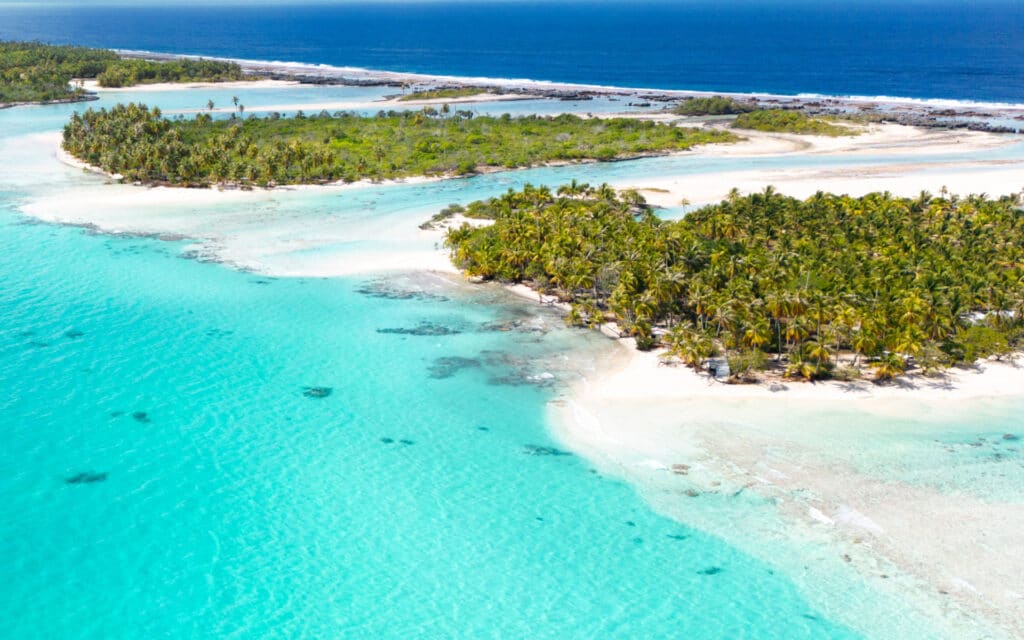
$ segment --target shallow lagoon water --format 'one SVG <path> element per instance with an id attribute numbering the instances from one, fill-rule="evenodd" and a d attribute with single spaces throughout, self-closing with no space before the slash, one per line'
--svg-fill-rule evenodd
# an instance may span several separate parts
<path id="1" fill-rule="evenodd" d="M 10 637 L 324 637 L 566 637 L 819 638 L 896 637 L 883 619 L 855 619 L 856 631 L 829 619 L 810 601 L 822 598 L 801 574 L 786 574 L 765 548 L 755 555 L 654 513 L 629 485 L 601 473 L 549 436 L 545 405 L 596 361 L 605 344 L 589 334 L 563 329 L 557 316 L 488 288 L 469 288 L 439 276 L 399 274 L 337 278 L 272 277 L 189 259 L 195 238 L 172 242 L 33 223 L 18 208 L 69 188 L 129 190 L 62 166 L 25 136 L 56 129 L 77 105 L 0 111 L 5 154 L 0 182 L 0 354 L 4 438 L 0 553 L 8 573 L 0 606 Z M 429 184 L 251 195 L 251 201 L 182 210 L 166 204 L 143 213 L 217 230 L 219 244 L 204 257 L 297 272 L 310 271 L 326 257 L 349 259 L 396 248 L 382 237 L 387 229 L 428 215 L 443 204 L 493 195 L 528 182 L 556 184 L 574 177 L 593 182 L 670 170 L 700 172 L 732 166 L 786 165 L 786 159 L 700 159 L 680 157 L 607 165 L 540 169 Z M 153 93 L 138 97 L 171 109 L 197 100 L 187 92 Z M 871 609 L 876 593 L 851 582 L 851 610 Z M 398 248 L 430 249 L 430 240 L 417 236 Z M 952 441 L 970 431 L 950 425 Z M 229 238 L 245 238 L 232 255 Z"/>
<path id="2" fill-rule="evenodd" d="M 3 215 L 2 371 L 4 433 L 0 551 L 7 574 L 2 608 L 7 637 L 259 637 L 263 636 L 484 637 L 649 637 L 677 631 L 691 637 L 857 637 L 817 617 L 786 578 L 719 541 L 649 512 L 627 485 L 601 477 L 576 455 L 559 455 L 544 426 L 542 408 L 556 387 L 571 377 L 564 354 L 588 352 L 583 335 L 560 328 L 558 317 L 505 302 L 493 289 L 469 291 L 431 277 L 378 280 L 270 278 L 181 259 L 178 243 L 94 235 L 80 229 L 30 225 L 7 209 Z M 73 482 L 82 473 L 103 480 Z M 444 326 L 447 336 L 421 330 Z"/>

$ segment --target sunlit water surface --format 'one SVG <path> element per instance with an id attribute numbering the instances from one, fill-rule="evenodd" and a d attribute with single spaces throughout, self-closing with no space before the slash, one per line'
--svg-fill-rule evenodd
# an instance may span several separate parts
<path id="1" fill-rule="evenodd" d="M 826 638 L 883 637 L 884 620 L 832 621 L 810 602 L 833 600 L 770 561 L 770 551 L 752 556 L 725 541 L 655 514 L 627 484 L 605 476 L 550 436 L 544 407 L 580 375 L 591 372 L 608 345 L 591 335 L 565 329 L 556 314 L 490 289 L 431 274 L 360 275 L 341 278 L 273 277 L 265 273 L 313 273 L 321 261 L 354 260 L 376 249 L 433 251 L 433 239 L 413 234 L 396 245 L 385 237 L 389 229 L 411 226 L 448 202 L 465 202 L 529 182 L 555 184 L 574 177 L 593 182 L 660 171 L 699 172 L 730 166 L 798 166 L 804 159 L 655 159 L 632 163 L 541 169 L 446 182 L 340 191 L 261 194 L 226 204 L 146 209 L 171 227 L 216 229 L 216 242 L 105 235 L 86 229 L 38 224 L 21 210 L 69 189 L 127 189 L 61 166 L 36 134 L 56 130 L 79 104 L 0 111 L 0 430 L 0 564 L 3 568 L 0 611 L 9 638 L 225 637 Z M 242 91 L 247 105 L 292 104 L 309 99 L 372 100 L 380 89 Z M 136 98 L 172 111 L 231 101 L 225 90 L 125 93 L 101 102 Z M 936 455 L 1004 430 L 950 425 Z M 863 584 L 850 582 L 851 609 L 870 607 L 875 596 Z M 964 450 L 988 465 L 993 443 Z M 267 267 L 261 274 L 191 257 Z M 932 447 L 931 431 L 905 436 Z M 906 481 L 929 482 L 927 475 L 910 470 Z M 1009 452 L 996 463 L 1020 462 L 1019 453 Z"/>

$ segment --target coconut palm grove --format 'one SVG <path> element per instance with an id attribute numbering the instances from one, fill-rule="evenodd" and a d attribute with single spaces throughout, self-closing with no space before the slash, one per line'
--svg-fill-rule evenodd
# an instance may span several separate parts
<path id="1" fill-rule="evenodd" d="M 617 192 L 606 185 L 596 188 L 574 183 L 556 190 L 532 186 L 468 205 L 465 216 L 493 220 L 493 224 L 455 227 L 446 236 L 454 261 L 474 277 L 521 283 L 570 303 L 569 323 L 592 327 L 612 321 L 643 350 L 660 344 L 688 365 L 702 368 L 713 355 L 726 356 L 734 381 L 755 380 L 760 370 L 806 379 L 856 378 L 869 371 L 878 379 L 890 379 L 912 369 L 930 372 L 1012 352 L 1024 340 L 1024 214 L 1013 197 L 930 195 L 907 199 L 877 192 L 860 198 L 819 193 L 803 201 L 768 190 L 743 197 L 735 192 L 723 202 L 696 210 L 677 221 L 661 220 L 635 191 Z"/>
<path id="2" fill-rule="evenodd" d="M 594 119 L 565 114 L 554 117 L 531 116 L 476 116 L 468 110 L 451 113 L 448 106 L 406 112 L 382 111 L 372 117 L 342 112 L 280 117 L 277 112 L 265 117 L 243 117 L 245 105 L 237 105 L 230 119 L 216 120 L 206 113 L 189 119 L 164 117 L 160 109 L 138 104 L 116 105 L 110 109 L 90 110 L 74 115 L 64 130 L 63 147 L 81 160 L 132 181 L 193 187 L 220 184 L 264 186 L 398 178 L 423 175 L 442 176 L 470 174 L 484 168 L 513 168 L 554 161 L 612 160 L 683 151 L 701 144 L 733 142 L 739 139 L 727 131 L 669 125 L 631 118 Z"/>

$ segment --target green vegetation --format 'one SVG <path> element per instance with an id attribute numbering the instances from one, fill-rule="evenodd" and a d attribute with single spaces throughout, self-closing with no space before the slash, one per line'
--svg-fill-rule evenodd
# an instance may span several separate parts
<path id="1" fill-rule="evenodd" d="M 236 80 L 242 77 L 242 70 L 237 64 L 204 60 L 174 60 L 158 62 L 120 58 L 113 51 L 73 46 L 56 46 L 33 42 L 0 42 L 0 104 L 18 104 L 89 99 L 89 94 L 80 87 L 69 86 L 72 79 L 97 79 L 102 86 L 116 87 L 139 83 Z"/>
<path id="2" fill-rule="evenodd" d="M 516 168 L 552 161 L 609 160 L 687 149 L 699 144 L 730 142 L 736 138 L 728 132 L 678 127 L 627 118 L 585 119 L 570 115 L 554 117 L 475 117 L 467 111 L 443 118 L 433 108 L 418 112 L 381 112 L 375 117 L 322 111 L 316 116 L 279 117 L 214 120 L 204 113 L 191 120 L 163 118 L 159 110 L 133 104 L 75 115 L 64 130 L 64 148 L 79 159 L 132 181 L 188 186 L 231 183 L 245 186 L 385 179 L 424 175 L 464 175 L 485 167 Z"/>
<path id="3" fill-rule="evenodd" d="M 80 99 L 87 94 L 81 89 L 68 86 L 72 78 L 94 78 L 105 70 L 109 64 L 118 60 L 117 55 L 110 51 L 80 47 L 47 45 L 31 42 L 0 42 L 0 104 L 13 104 Z"/>
<path id="4" fill-rule="evenodd" d="M 427 221 L 419 225 L 419 228 L 425 230 L 436 229 L 445 224 L 454 217 L 458 215 L 465 215 L 467 209 L 458 203 L 452 203 L 434 215 Z"/>
<path id="5" fill-rule="evenodd" d="M 925 193 L 911 200 L 878 193 L 857 198 L 819 193 L 803 201 L 779 195 L 771 189 L 744 198 L 735 193 L 722 203 L 696 210 L 677 222 L 657 219 L 637 193 L 572 183 L 553 193 L 547 187 L 532 187 L 468 205 L 467 214 L 495 220 L 491 226 L 451 228 L 445 240 L 455 262 L 470 275 L 507 282 L 524 282 L 572 303 L 568 323 L 593 327 L 612 320 L 643 349 L 664 344 L 672 355 L 699 369 L 714 355 L 725 355 L 736 378 L 752 377 L 754 372 L 768 367 L 790 377 L 855 379 L 869 366 L 877 379 L 889 379 L 915 367 L 929 372 L 993 355 L 999 356 L 1024 346 L 1024 215 L 1015 198 L 935 197 Z"/>
<path id="6" fill-rule="evenodd" d="M 811 118 L 798 111 L 776 109 L 772 110 L 760 110 L 742 114 L 738 116 L 733 126 L 739 128 L 770 132 L 782 132 L 808 135 L 843 136 L 853 136 L 861 133 L 856 129 L 849 127 L 833 124 L 821 119 Z"/>
<path id="7" fill-rule="evenodd" d="M 691 116 L 724 115 L 740 114 L 752 111 L 753 107 L 729 97 L 718 96 L 698 97 L 688 98 L 676 107 L 675 112 L 680 115 Z"/>
<path id="8" fill-rule="evenodd" d="M 500 91 L 492 87 L 456 87 L 452 88 L 443 88 L 428 90 L 416 91 L 412 93 L 404 95 L 397 99 L 400 101 L 435 100 L 436 99 L 450 99 L 474 96 L 492 92 L 498 92 Z"/>
<path id="9" fill-rule="evenodd" d="M 171 82 L 220 82 L 241 80 L 246 77 L 238 63 L 200 59 L 184 59 L 161 61 L 153 61 L 137 59 L 120 59 L 109 64 L 105 70 L 96 77 L 99 85 L 105 87 L 123 87 L 144 84 Z"/>

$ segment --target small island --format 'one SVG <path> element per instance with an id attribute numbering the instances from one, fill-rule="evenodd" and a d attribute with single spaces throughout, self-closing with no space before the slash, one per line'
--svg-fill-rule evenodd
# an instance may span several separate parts
<path id="1" fill-rule="evenodd" d="M 220 82 L 240 80 L 247 77 L 239 65 L 228 61 L 183 58 L 161 61 L 123 58 L 111 50 L 74 46 L 57 46 L 34 42 L 0 41 L 0 107 L 17 105 L 83 101 L 96 98 L 80 84 L 73 84 L 73 80 L 96 80 L 100 87 L 119 87 L 164 82 Z"/>
<path id="2" fill-rule="evenodd" d="M 371 117 L 342 112 L 282 117 L 276 113 L 266 117 L 243 117 L 240 109 L 229 119 L 216 120 L 206 113 L 191 119 L 166 119 L 160 110 L 135 103 L 75 114 L 63 131 L 63 148 L 80 161 L 131 182 L 188 187 L 227 185 L 246 187 L 394 179 L 418 176 L 445 177 L 553 163 L 620 160 L 689 150 L 698 145 L 734 142 L 740 138 L 727 131 L 710 128 L 689 128 L 626 117 L 586 118 L 571 115 L 510 117 L 474 116 L 473 112 L 430 109 L 409 112 L 383 111 Z"/>
<path id="3" fill-rule="evenodd" d="M 755 382 L 772 375 L 809 380 L 859 378 L 870 370 L 877 381 L 890 379 L 912 370 L 928 373 L 990 357 L 1007 355 L 1024 346 L 1024 217 L 1017 196 L 997 198 L 922 195 L 906 199 L 879 192 L 858 198 L 822 193 L 803 201 L 768 190 L 748 196 L 732 195 L 722 203 L 698 209 L 677 222 L 659 219 L 638 193 L 573 183 L 556 190 L 531 186 L 457 210 L 464 217 L 493 221 L 449 229 L 446 238 L 453 262 L 470 276 L 507 283 L 522 283 L 568 304 L 567 323 L 595 328 L 612 322 L 621 336 L 634 337 L 639 349 L 667 348 L 667 354 L 701 370 L 716 356 L 728 363 L 733 382 Z"/>

